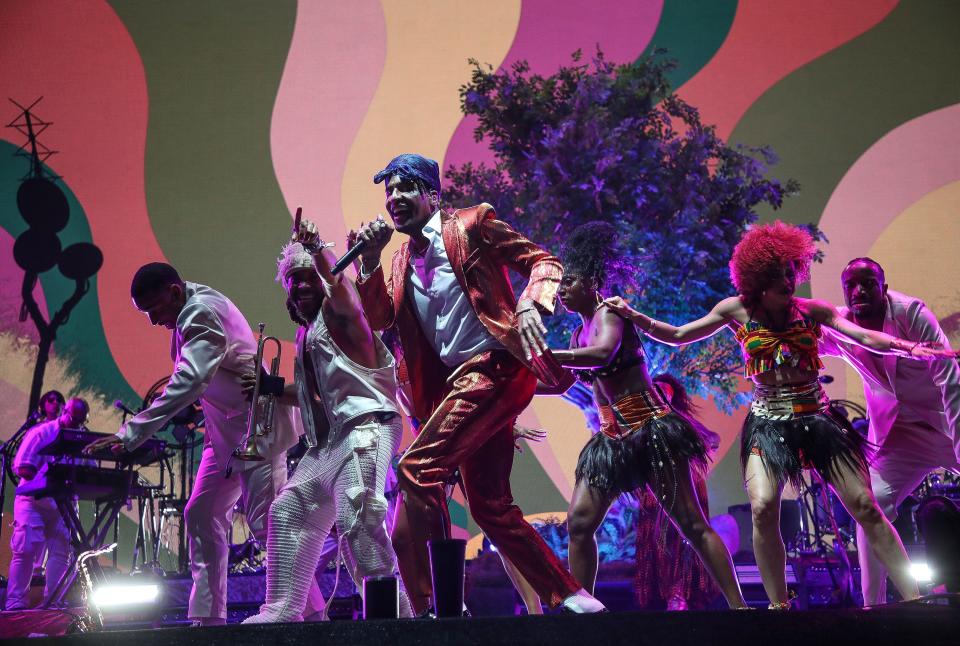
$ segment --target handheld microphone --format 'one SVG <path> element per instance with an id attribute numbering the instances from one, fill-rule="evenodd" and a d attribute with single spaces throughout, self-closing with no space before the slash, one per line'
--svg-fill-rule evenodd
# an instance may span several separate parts
<path id="1" fill-rule="evenodd" d="M 331 274 L 336 275 L 341 272 L 355 260 L 361 254 L 365 247 L 366 241 L 361 239 L 342 256 L 331 269 Z"/>
<path id="2" fill-rule="evenodd" d="M 301 222 L 302 214 L 302 207 L 298 206 L 295 213 L 295 218 L 294 223 L 292 229 L 292 234 L 295 236 L 299 231 Z"/>
<path id="3" fill-rule="evenodd" d="M 137 414 L 125 405 L 123 401 L 118 399 L 114 402 L 113 406 L 117 409 L 129 415 L 134 416 Z"/>

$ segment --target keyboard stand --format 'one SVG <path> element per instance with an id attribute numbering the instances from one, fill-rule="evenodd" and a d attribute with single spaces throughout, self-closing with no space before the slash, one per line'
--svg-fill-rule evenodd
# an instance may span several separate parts
<path id="1" fill-rule="evenodd" d="M 80 518 L 78 506 L 72 495 L 67 492 L 52 496 L 71 536 L 71 543 L 74 549 L 67 568 L 45 605 L 48 607 L 61 605 L 66 595 L 79 575 L 77 560 L 79 554 L 100 548 L 119 517 L 119 513 L 127 501 L 136 472 L 131 469 L 126 469 L 126 485 L 121 491 L 95 500 L 97 511 L 95 519 L 89 530 L 84 528 Z"/>

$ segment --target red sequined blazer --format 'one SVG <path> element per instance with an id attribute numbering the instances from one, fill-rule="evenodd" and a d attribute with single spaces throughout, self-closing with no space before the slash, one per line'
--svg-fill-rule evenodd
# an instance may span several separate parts
<path id="1" fill-rule="evenodd" d="M 552 313 L 563 269 L 558 259 L 497 218 L 493 207 L 487 203 L 450 213 L 441 212 L 441 231 L 447 255 L 457 279 L 482 324 L 512 354 L 527 366 L 514 314 L 517 303 L 507 272 L 511 268 L 529 280 L 519 299 L 533 300 L 543 312 Z M 446 394 L 445 380 L 451 371 L 441 361 L 424 335 L 406 289 L 410 250 L 408 241 L 393 255 L 390 280 L 385 280 L 382 266 L 364 280 L 358 280 L 357 286 L 365 312 L 373 329 L 382 330 L 396 324 L 411 386 L 413 415 L 425 421 Z"/>

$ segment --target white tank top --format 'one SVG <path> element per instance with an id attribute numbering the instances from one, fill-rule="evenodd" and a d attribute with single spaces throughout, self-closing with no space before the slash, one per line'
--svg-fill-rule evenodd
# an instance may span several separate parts
<path id="1" fill-rule="evenodd" d="M 356 418 L 378 413 L 400 414 L 396 399 L 397 386 L 394 358 L 376 333 L 373 337 L 376 353 L 376 368 L 367 368 L 352 361 L 334 342 L 320 312 L 309 328 L 298 329 L 295 374 L 301 413 L 309 446 L 316 446 L 336 439 L 343 427 Z M 314 385 L 309 383 L 304 361 L 311 361 L 317 382 L 316 387 L 330 426 L 329 435 L 325 438 L 318 437 L 315 416 L 322 413 L 315 404 Z"/>

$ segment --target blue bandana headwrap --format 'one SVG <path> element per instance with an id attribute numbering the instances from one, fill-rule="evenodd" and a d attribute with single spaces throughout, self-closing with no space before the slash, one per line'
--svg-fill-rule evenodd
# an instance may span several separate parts
<path id="1" fill-rule="evenodd" d="M 396 157 L 382 170 L 375 174 L 373 180 L 375 185 L 388 180 L 395 175 L 399 175 L 401 179 L 411 181 L 420 182 L 429 190 L 434 190 L 439 194 L 441 189 L 439 167 L 438 163 L 421 155 L 406 153 Z"/>

